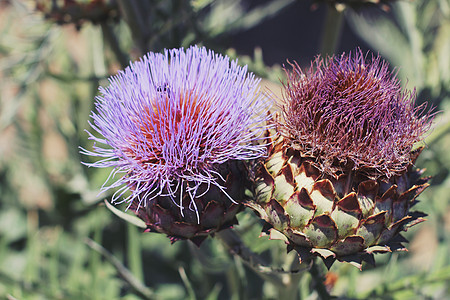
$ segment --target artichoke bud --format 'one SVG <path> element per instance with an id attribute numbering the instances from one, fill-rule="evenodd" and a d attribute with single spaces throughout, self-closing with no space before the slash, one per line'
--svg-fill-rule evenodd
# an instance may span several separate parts
<path id="1" fill-rule="evenodd" d="M 343 55 L 339 57 L 330 57 L 325 61 L 318 57 L 311 68 L 304 73 L 295 63 L 292 71 L 286 71 L 288 79 L 282 109 L 282 118 L 276 122 L 277 132 L 269 139 L 268 156 L 257 168 L 254 187 L 255 201 L 248 203 L 269 225 L 264 227 L 284 233 L 289 250 L 296 249 L 302 261 L 315 256 L 321 256 L 328 267 L 336 260 L 348 262 L 360 268 L 363 261 L 374 263 L 373 254 L 405 249 L 401 242 L 407 241 L 399 234 L 411 226 L 423 221 L 424 213 L 411 211 L 417 197 L 427 186 L 428 178 L 421 178 L 423 171 L 415 168 L 414 164 L 423 148 L 412 150 L 414 145 L 430 127 L 433 115 L 429 113 L 419 116 L 424 107 L 414 108 L 415 93 L 402 91 L 398 81 L 387 69 L 387 65 L 378 56 L 367 62 L 360 50 L 353 55 Z"/>
<path id="2" fill-rule="evenodd" d="M 289 250 L 297 249 L 301 260 L 308 260 L 314 255 L 322 256 L 329 267 L 335 259 L 348 262 L 360 267 L 363 261 L 373 262 L 373 253 L 379 253 L 405 249 L 402 243 L 406 241 L 399 233 L 424 220 L 425 214 L 409 210 L 417 202 L 416 198 L 428 185 L 428 178 L 419 178 L 423 171 L 416 168 L 411 164 L 403 175 L 390 177 L 388 181 L 380 179 L 371 179 L 366 176 L 352 172 L 342 173 L 337 176 L 323 175 L 316 166 L 313 159 L 309 157 L 302 157 L 300 152 L 285 146 L 286 139 L 279 137 L 273 150 L 280 149 L 279 152 L 272 152 L 258 171 L 255 186 L 255 201 L 249 205 L 271 226 L 267 230 L 278 230 L 286 236 Z M 415 156 L 422 150 L 421 148 L 411 154 Z M 279 157 L 286 157 L 280 164 Z"/>

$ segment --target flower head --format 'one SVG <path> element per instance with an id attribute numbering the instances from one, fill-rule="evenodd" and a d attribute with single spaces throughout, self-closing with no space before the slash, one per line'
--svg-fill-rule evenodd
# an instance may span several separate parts
<path id="1" fill-rule="evenodd" d="M 268 148 L 268 157 L 263 160 L 256 172 L 254 189 L 255 201 L 246 203 L 266 221 L 265 231 L 278 231 L 288 245 L 288 250 L 296 249 L 302 261 L 308 261 L 314 256 L 321 256 L 329 268 L 335 260 L 348 262 L 360 268 L 363 262 L 374 263 L 374 254 L 405 249 L 402 243 L 406 241 L 399 233 L 423 221 L 424 214 L 410 209 L 417 203 L 416 199 L 428 185 L 428 178 L 420 178 L 424 170 L 415 169 L 414 163 L 423 148 L 412 150 L 414 143 L 418 142 L 430 125 L 432 117 L 429 113 L 419 116 L 424 107 L 414 108 L 415 92 L 402 91 L 399 82 L 388 69 L 387 65 L 377 56 L 367 61 L 360 50 L 352 55 L 344 55 L 323 60 L 317 57 L 310 69 L 304 73 L 297 65 L 289 72 L 283 109 L 284 122 L 278 121 L 281 133 Z"/>
<path id="2" fill-rule="evenodd" d="M 259 92 L 257 79 L 243 67 L 238 66 L 237 62 L 206 49 L 193 46 L 186 50 L 182 49 L 165 50 L 164 54 L 150 53 L 110 79 L 110 85 L 105 88 L 101 87 L 96 103 L 96 111 L 91 114 L 93 121 L 90 126 L 103 137 L 90 136 L 96 143 L 92 151 L 82 150 L 84 154 L 100 157 L 104 159 L 86 165 L 96 167 L 115 167 L 109 178 L 122 174 L 118 180 L 102 189 L 106 190 L 121 186 L 112 198 L 113 203 L 121 197 L 137 210 L 159 196 L 168 197 L 177 205 L 183 216 L 185 198 L 190 199 L 188 208 L 199 216 L 194 199 L 203 195 L 213 186 L 234 201 L 228 194 L 224 185 L 227 174 L 219 171 L 219 166 L 231 160 L 244 160 L 256 158 L 265 154 L 264 146 L 253 142 L 262 138 L 263 123 L 267 115 L 259 113 L 265 109 L 265 100 Z M 128 196 L 123 196 L 127 191 L 131 191 Z M 107 145 L 102 147 L 97 144 Z"/>
<path id="3" fill-rule="evenodd" d="M 430 126 L 432 117 L 429 113 L 421 115 L 425 107 L 414 107 L 414 101 L 416 96 L 415 91 L 402 90 L 400 83 L 389 69 L 387 64 L 378 56 L 367 60 L 359 49 L 352 54 L 330 57 L 325 60 L 318 56 L 309 70 L 303 72 L 297 64 L 293 64 L 293 69 L 287 72 L 286 96 L 283 109 L 285 124 L 281 124 L 284 135 L 301 151 L 317 158 L 317 164 L 324 172 L 332 174 L 348 169 L 363 172 L 373 177 L 398 175 L 405 171 L 411 161 L 410 153 L 413 145 L 421 139 Z"/>

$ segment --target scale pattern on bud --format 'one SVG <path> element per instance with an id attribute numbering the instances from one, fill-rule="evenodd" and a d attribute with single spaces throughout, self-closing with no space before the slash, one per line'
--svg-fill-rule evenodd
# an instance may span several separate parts
<path id="1" fill-rule="evenodd" d="M 164 54 L 151 53 L 110 79 L 110 86 L 101 89 L 96 104 L 97 112 L 92 112 L 93 123 L 91 127 L 103 137 L 90 135 L 90 139 L 107 147 L 94 146 L 92 151 L 82 149 L 82 153 L 103 158 L 99 161 L 85 165 L 96 167 L 114 167 L 110 179 L 120 173 L 122 177 L 102 190 L 120 187 L 112 198 L 112 202 L 127 202 L 132 210 L 146 222 L 149 230 L 167 234 L 172 240 L 189 239 L 199 243 L 208 235 L 236 223 L 235 215 L 242 207 L 241 203 L 247 183 L 247 169 L 243 161 L 260 157 L 266 153 L 265 146 L 255 142 L 263 138 L 264 124 L 267 118 L 266 110 L 267 102 L 259 90 L 259 81 L 244 67 L 237 66 L 237 62 L 208 50 L 194 46 L 186 50 L 178 49 L 166 50 Z"/>
<path id="2" fill-rule="evenodd" d="M 398 233 L 422 221 L 425 214 L 410 211 L 418 196 L 428 185 L 427 178 L 421 179 L 422 170 L 418 170 L 413 166 L 422 149 L 411 150 L 413 146 L 431 126 L 432 114 L 428 113 L 419 116 L 425 107 L 414 108 L 415 92 L 404 92 L 386 64 L 378 57 L 373 57 L 369 62 L 359 50 L 353 55 L 344 55 L 323 60 L 319 57 L 305 74 L 295 63 L 291 71 L 286 70 L 288 76 L 281 120 L 277 120 L 278 136 L 269 148 L 269 155 L 257 169 L 255 184 L 255 201 L 248 203 L 267 223 L 265 230 L 282 232 L 287 239 L 288 249 L 296 249 L 303 261 L 315 255 L 323 258 L 328 267 L 336 260 L 347 261 L 359 267 L 364 260 L 373 263 L 373 254 L 403 249 L 402 243 L 406 240 Z"/>

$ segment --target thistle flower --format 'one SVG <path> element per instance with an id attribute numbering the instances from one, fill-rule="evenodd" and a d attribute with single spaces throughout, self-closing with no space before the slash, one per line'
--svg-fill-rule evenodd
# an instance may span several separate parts
<path id="1" fill-rule="evenodd" d="M 104 158 L 99 161 L 86 165 L 96 167 L 115 167 L 109 178 L 124 174 L 118 180 L 102 189 L 104 191 L 121 186 L 112 197 L 112 202 L 127 202 L 132 210 L 146 222 L 150 230 L 166 233 L 174 240 L 184 238 L 200 241 L 213 232 L 236 222 L 234 217 L 241 207 L 238 202 L 243 199 L 246 183 L 246 166 L 241 162 L 265 155 L 265 146 L 254 142 L 261 138 L 266 115 L 260 113 L 266 109 L 266 101 L 259 91 L 257 79 L 243 67 L 238 66 L 237 62 L 208 50 L 194 46 L 186 50 L 180 49 L 165 50 L 164 54 L 150 53 L 110 79 L 110 86 L 101 89 L 96 102 L 97 112 L 93 112 L 91 127 L 103 137 L 97 137 L 90 133 L 90 139 L 108 146 L 104 148 L 94 144 L 94 151 L 82 150 L 84 154 Z"/>
<path id="2" fill-rule="evenodd" d="M 405 247 L 400 243 L 406 240 L 397 233 L 423 220 L 424 213 L 409 211 L 416 202 L 415 198 L 427 187 L 427 179 L 419 179 L 423 171 L 414 168 L 414 163 L 422 149 L 412 150 L 415 143 L 420 141 L 431 125 L 432 115 L 424 112 L 425 107 L 414 108 L 415 92 L 402 90 L 399 82 L 379 56 L 369 60 L 358 50 L 352 54 L 324 59 L 318 57 L 307 71 L 303 72 L 297 64 L 292 64 L 292 70 L 285 70 L 288 76 L 282 113 L 282 120 L 277 123 L 280 136 L 269 148 L 269 156 L 259 168 L 255 185 L 256 202 L 248 202 L 268 223 L 267 231 L 276 230 L 284 234 L 290 249 L 296 249 L 303 261 L 314 255 L 322 256 L 329 267 L 336 259 L 361 266 L 362 261 L 373 262 L 373 253 L 394 251 Z"/>

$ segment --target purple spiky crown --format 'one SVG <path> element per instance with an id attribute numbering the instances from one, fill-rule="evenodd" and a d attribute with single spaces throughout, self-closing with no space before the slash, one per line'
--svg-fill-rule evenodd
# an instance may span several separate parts
<path id="1" fill-rule="evenodd" d="M 292 64 L 292 70 L 285 70 L 288 77 L 283 107 L 284 122 L 281 126 L 282 134 L 290 140 L 294 149 L 301 150 L 304 154 L 317 158 L 316 165 L 325 172 L 331 174 L 348 171 L 358 171 L 373 178 L 382 177 L 389 177 L 403 173 L 411 163 L 411 151 L 414 144 L 422 139 L 423 135 L 430 127 L 433 115 L 425 112 L 425 106 L 415 107 L 415 91 L 402 90 L 400 83 L 393 72 L 389 70 L 388 64 L 378 56 L 368 59 L 359 49 L 347 55 L 335 56 L 324 59 L 319 56 L 305 72 L 296 64 Z"/>
<path id="2" fill-rule="evenodd" d="M 111 184 L 106 183 L 102 190 L 120 187 L 112 198 L 112 202 L 122 199 L 138 209 L 156 197 L 179 195 L 180 201 L 173 199 L 174 203 L 181 203 L 181 198 L 188 194 L 194 205 L 195 197 L 205 193 L 205 189 L 199 190 L 200 186 L 216 186 L 226 195 L 226 188 L 220 184 L 225 181 L 217 171 L 216 167 L 230 160 L 244 160 L 256 158 L 265 154 L 265 146 L 253 142 L 263 138 L 263 125 L 266 119 L 266 100 L 259 92 L 259 81 L 244 67 L 238 66 L 237 62 L 206 49 L 193 46 L 186 50 L 182 49 L 165 50 L 164 54 L 149 53 L 139 61 L 133 63 L 123 71 L 109 79 L 110 84 L 107 88 L 100 87 L 100 94 L 96 99 L 96 111 L 91 114 L 93 121 L 90 125 L 101 137 L 89 133 L 89 138 L 95 141 L 92 152 L 82 148 L 82 153 L 103 158 L 99 161 L 85 164 L 95 167 L 114 167 L 109 180 L 120 174 L 120 178 Z"/>

